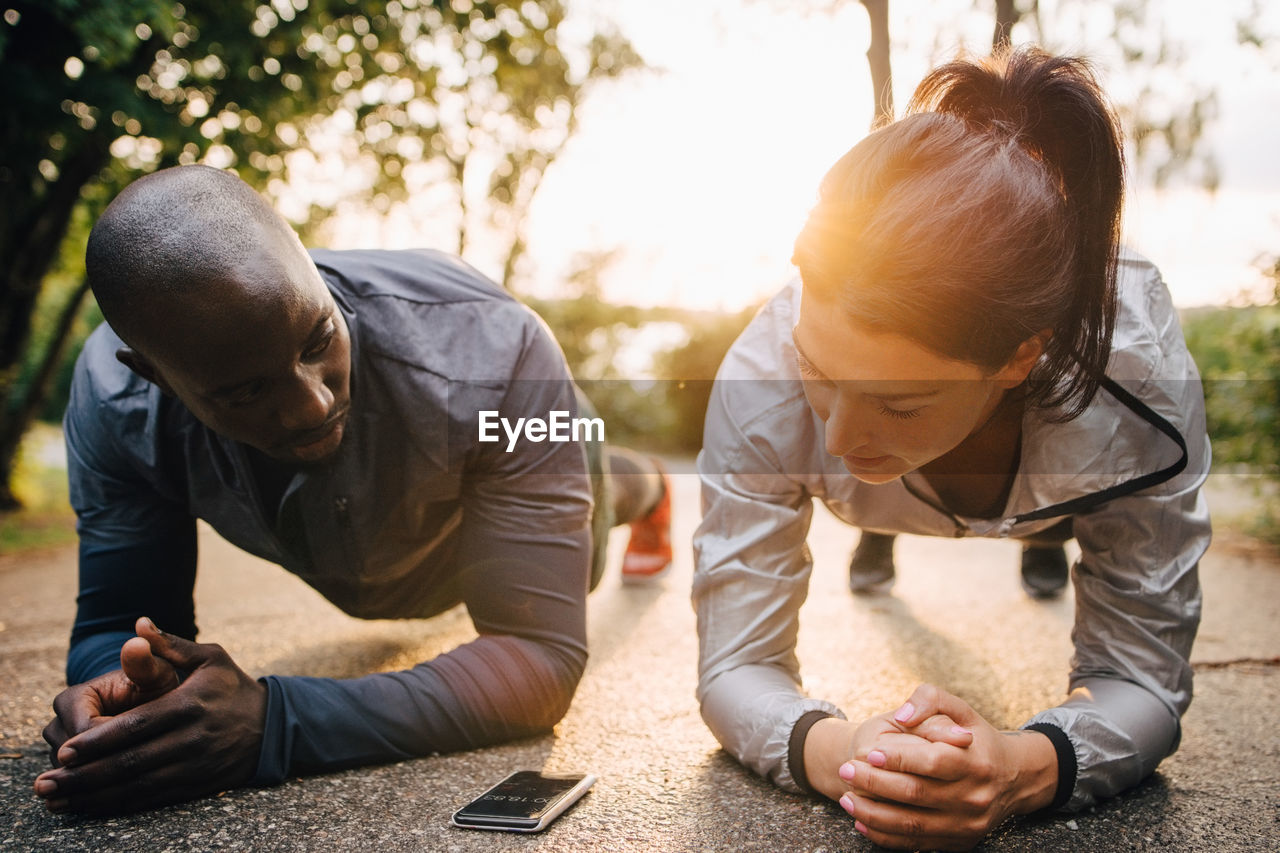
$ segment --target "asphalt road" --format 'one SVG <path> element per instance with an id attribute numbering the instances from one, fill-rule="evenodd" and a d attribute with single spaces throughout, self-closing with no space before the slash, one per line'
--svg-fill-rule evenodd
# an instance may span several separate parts
<path id="1" fill-rule="evenodd" d="M 687 546 L 663 586 L 623 589 L 616 578 L 624 535 L 614 543 L 612 570 L 590 601 L 591 661 L 570 712 L 550 735 L 483 750 L 288 781 L 275 789 L 245 790 L 135 816 L 95 820 L 49 816 L 31 793 L 31 781 L 47 764 L 40 731 L 59 688 L 75 593 L 74 548 L 0 559 L 0 850 L 134 850 L 729 851 L 859 851 L 873 849 L 836 805 L 779 792 L 723 754 L 700 719 L 694 696 L 696 642 L 687 591 L 693 567 Z M 1014 727 L 1034 711 L 1060 700 L 1065 689 L 1073 599 L 1033 603 L 1021 593 L 1015 543 L 905 538 L 898 545 L 899 580 L 891 597 L 855 599 L 845 589 L 845 566 L 855 534 L 819 510 L 810 541 L 817 565 L 802 621 L 799 650 L 809 692 L 836 700 L 853 717 L 895 708 L 919 681 L 935 681 L 964 696 L 994 724 Z M 1081 814 L 1010 822 L 979 848 L 992 851 L 1117 850 L 1220 851 L 1280 848 L 1280 564 L 1274 554 L 1237 535 L 1220 533 L 1200 569 L 1205 592 L 1204 620 L 1194 653 L 1197 696 L 1185 720 L 1181 749 L 1139 788 Z M 242 554 L 204 529 L 197 599 L 203 640 L 221 642 L 248 672 L 345 676 L 409 665 L 474 636 L 465 614 L 457 610 L 431 620 L 363 622 L 346 617 L 285 571 Z M 511 771 L 524 768 L 591 772 L 600 777 L 592 792 L 544 833 L 528 836 L 456 829 L 448 823 L 451 811 Z M 698 518 L 697 480 L 686 463 L 674 477 L 677 542 L 687 543 Z M 1215 474 L 1210 505 L 1234 511 L 1243 491 Z"/>

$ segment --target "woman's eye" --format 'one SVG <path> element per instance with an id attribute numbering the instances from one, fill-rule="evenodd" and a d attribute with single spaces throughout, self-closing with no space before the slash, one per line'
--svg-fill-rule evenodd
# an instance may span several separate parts
<path id="1" fill-rule="evenodd" d="M 906 410 L 894 409 L 882 403 L 879 406 L 880 413 L 889 417 L 902 420 L 911 419 L 919 416 L 921 412 L 921 408 L 909 409 Z"/>
<path id="2" fill-rule="evenodd" d="M 798 358 L 797 362 L 798 369 L 802 376 L 808 379 L 825 380 L 825 376 L 806 360 Z"/>

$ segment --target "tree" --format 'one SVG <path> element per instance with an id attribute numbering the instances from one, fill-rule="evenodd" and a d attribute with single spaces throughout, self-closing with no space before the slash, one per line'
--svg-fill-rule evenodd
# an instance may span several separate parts
<path id="1" fill-rule="evenodd" d="M 1118 92 L 1117 109 L 1133 147 L 1136 166 L 1145 170 L 1156 187 L 1163 187 L 1177 176 L 1189 176 L 1210 192 L 1216 190 L 1220 178 L 1218 165 L 1206 142 L 1204 130 L 1217 114 L 1217 93 L 1214 82 L 1196 73 L 1187 62 L 1195 47 L 1171 34 L 1160 6 L 1144 0 L 1085 0 L 1071 4 L 1057 4 L 1053 16 L 1043 16 L 1039 0 L 995 0 L 996 23 L 992 41 L 993 50 L 1016 42 L 1015 29 L 1023 20 L 1030 20 L 1029 35 L 1050 51 L 1083 44 L 1100 53 L 1114 52 L 1125 68 L 1124 83 L 1117 81 L 1113 94 Z M 1088 35 L 1100 21 L 1107 24 L 1107 44 L 1090 43 Z M 1239 38 L 1244 43 L 1247 30 L 1241 29 Z"/>
<path id="2" fill-rule="evenodd" d="M 932 64 L 950 58 L 975 18 L 992 22 L 991 50 L 1031 40 L 1051 51 L 1083 52 L 1114 60 L 1124 69 L 1110 89 L 1133 150 L 1135 164 L 1157 188 L 1184 176 L 1213 192 L 1221 176 L 1204 131 L 1217 115 L 1217 93 L 1214 81 L 1192 65 L 1194 45 L 1172 33 L 1161 6 L 1148 0 L 1078 0 L 1041 5 L 1040 0 L 953 0 L 949 3 L 892 5 L 909 16 L 898 31 L 907 33 L 910 43 L 901 38 L 891 47 L 898 52 L 928 50 Z M 892 117 L 890 0 L 859 0 L 868 13 L 872 36 L 867 53 L 876 107 L 872 128 Z M 1275 38 L 1260 25 L 1262 0 L 1253 0 L 1252 10 L 1242 10 L 1236 22 L 1239 43 L 1266 49 Z M 853 0 L 805 0 L 800 7 L 814 13 L 832 13 Z M 796 3 L 771 0 L 779 8 L 794 9 Z"/>
<path id="3" fill-rule="evenodd" d="M 562 0 L 530 0 L 516 4 L 470 0 L 269 0 L 190 0 L 184 4 L 159 0 L 8 2 L 0 26 L 0 76 L 7 84 L 0 110 L 0 136 L 5 154 L 0 184 L 0 509 L 16 505 L 8 484 L 17 443 L 44 393 L 86 289 L 75 287 L 43 353 L 29 354 L 33 313 L 44 282 L 60 252 L 83 253 L 82 234 L 68 242 L 68 229 L 77 213 L 89 221 L 120 188 L 140 175 L 172 164 L 202 162 L 233 169 L 252 185 L 277 197 L 289 193 L 287 162 L 298 152 L 334 145 L 366 179 L 356 192 L 379 210 L 390 210 L 425 175 L 453 187 L 459 248 L 465 248 L 469 227 L 479 216 L 508 238 L 503 268 L 510 279 L 523 249 L 523 217 L 543 175 L 576 126 L 576 109 L 594 82 L 642 65 L 628 42 L 604 28 L 575 41 Z M 314 228 L 334 207 L 331 200 L 310 200 L 297 219 L 303 228 Z M 25 353 L 29 380 L 20 389 L 16 380 Z M 485 200 L 485 217 L 474 211 L 476 196 Z"/>
<path id="4" fill-rule="evenodd" d="M 889 33 L 888 0 L 860 0 L 869 15 L 870 31 L 870 42 L 867 55 L 875 101 L 875 105 L 871 127 L 875 128 L 894 119 L 894 103 L 892 87 L 890 38 Z"/>

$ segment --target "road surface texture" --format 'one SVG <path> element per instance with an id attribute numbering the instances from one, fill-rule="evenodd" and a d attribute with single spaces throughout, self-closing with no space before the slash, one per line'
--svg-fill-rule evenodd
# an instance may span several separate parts
<path id="1" fill-rule="evenodd" d="M 723 753 L 701 721 L 694 697 L 696 642 L 688 592 L 693 564 L 688 542 L 699 518 L 698 483 L 690 462 L 673 463 L 678 560 L 662 586 L 624 589 L 616 571 L 626 532 L 615 534 L 610 573 L 589 600 L 591 659 L 572 708 L 553 733 L 503 746 L 295 780 L 270 789 L 233 791 L 217 797 L 128 817 L 89 820 L 48 815 L 30 789 L 48 759 L 40 734 L 58 689 L 76 592 L 74 547 L 0 559 L 0 850 L 109 850 L 630 851 L 860 851 L 873 849 L 835 803 L 786 794 L 757 778 Z M 846 591 L 846 565 L 856 534 L 819 509 L 810 540 L 817 567 L 802 617 L 799 651 L 809 692 L 838 701 L 852 717 L 896 708 L 919 681 L 933 681 L 964 697 L 997 726 L 1013 727 L 1063 696 L 1069 657 L 1073 599 L 1033 602 L 1020 591 L 1014 542 L 903 537 L 898 546 L 899 578 L 891 596 L 859 600 Z M 1280 565 L 1274 553 L 1237 534 L 1220 532 L 1201 566 L 1205 602 L 1203 622 L 1195 648 L 1196 698 L 1185 719 L 1181 749 L 1139 788 L 1083 813 L 1014 821 L 998 829 L 979 849 L 993 851 L 1280 850 Z M 236 551 L 205 528 L 197 593 L 201 640 L 222 643 L 248 672 L 344 677 L 413 665 L 474 636 L 461 609 L 430 620 L 362 622 L 345 616 L 284 570 Z M 543 833 L 529 836 L 458 829 L 448 823 L 453 810 L 514 769 L 592 772 L 600 780 L 580 803 Z M 1233 513 L 1249 486 L 1215 474 L 1209 492 L 1215 512 Z"/>

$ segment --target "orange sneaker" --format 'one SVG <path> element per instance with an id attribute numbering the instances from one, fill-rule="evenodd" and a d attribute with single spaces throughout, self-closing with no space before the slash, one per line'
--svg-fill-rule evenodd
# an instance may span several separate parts
<path id="1" fill-rule="evenodd" d="M 671 527 L 671 490 L 669 481 L 665 473 L 661 473 L 663 489 L 663 495 L 648 515 L 630 524 L 631 534 L 623 560 L 621 573 L 623 584 L 643 584 L 659 578 L 667 572 L 673 562 L 673 552 L 670 533 Z"/>

